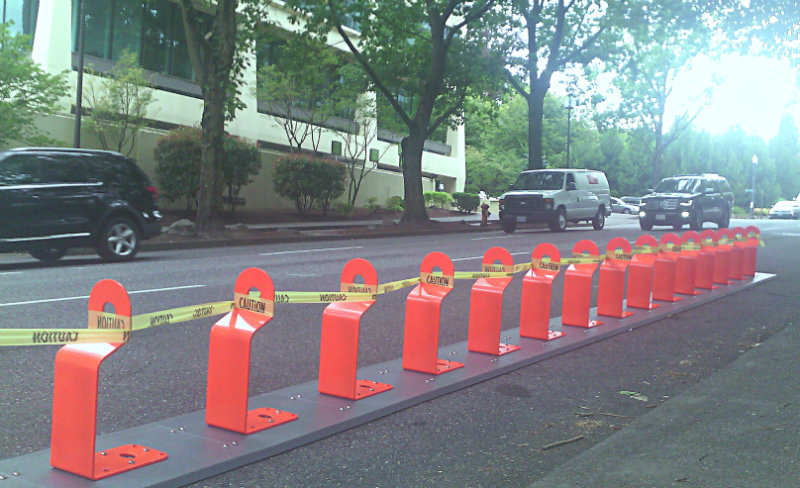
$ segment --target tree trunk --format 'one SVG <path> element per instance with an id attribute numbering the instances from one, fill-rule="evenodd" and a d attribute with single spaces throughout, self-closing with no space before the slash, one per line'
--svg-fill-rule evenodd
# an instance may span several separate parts
<path id="1" fill-rule="evenodd" d="M 545 168 L 542 147 L 543 133 L 544 99 L 547 89 L 540 88 L 543 82 L 540 79 L 535 85 L 531 86 L 531 92 L 525 96 L 528 106 L 528 169 L 540 169 Z"/>
<path id="2" fill-rule="evenodd" d="M 222 167 L 225 127 L 225 92 L 219 89 L 221 84 L 212 82 L 211 86 L 207 86 L 208 93 L 205 97 L 205 101 L 201 124 L 202 130 L 201 134 L 202 156 L 198 196 L 199 203 L 196 220 L 197 231 L 206 232 L 220 229 L 222 225 L 220 218 L 222 187 Z"/>
<path id="3" fill-rule="evenodd" d="M 403 138 L 401 142 L 402 153 L 401 158 L 404 182 L 404 210 L 400 222 L 407 223 L 421 223 L 428 222 L 429 218 L 425 209 L 422 187 L 422 175 L 421 168 L 425 137 L 423 132 L 416 128 L 411 130 L 409 135 Z"/>

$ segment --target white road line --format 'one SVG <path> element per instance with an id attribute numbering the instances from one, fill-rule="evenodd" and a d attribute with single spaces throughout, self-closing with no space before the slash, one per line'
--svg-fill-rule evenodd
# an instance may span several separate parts
<path id="1" fill-rule="evenodd" d="M 84 296 L 80 296 L 46 299 L 27 301 L 4 303 L 0 303 L 0 307 L 6 307 L 24 305 L 44 303 L 52 302 L 88 299 L 88 295 Z M 163 288 L 132 291 L 128 292 L 129 295 L 167 291 L 204 287 L 206 285 L 185 285 L 187 286 L 167 287 Z"/>
<path id="2" fill-rule="evenodd" d="M 267 256 L 288 254 L 301 253 L 332 251 L 350 250 L 363 248 L 363 246 L 350 246 L 348 247 L 329 248 L 315 249 L 300 250 L 282 251 L 274 252 L 260 253 L 261 256 Z"/>
<path id="3" fill-rule="evenodd" d="M 503 236 L 497 236 L 485 237 L 471 238 L 470 240 L 474 241 L 481 240 L 486 240 L 503 239 L 512 238 L 517 236 L 510 235 L 507 235 Z"/>
<path id="4" fill-rule="evenodd" d="M 17 274 L 21 274 L 23 272 L 21 271 L 12 271 L 8 272 L 0 272 L 0 276 L 4 276 Z"/>
<path id="5" fill-rule="evenodd" d="M 454 262 L 471 260 L 480 259 L 484 258 L 482 257 L 484 256 L 472 256 L 474 257 L 470 257 L 454 258 L 450 260 Z M 518 252 L 510 253 L 512 256 L 517 255 L 526 255 L 530 253 L 524 251 L 522 252 Z"/>

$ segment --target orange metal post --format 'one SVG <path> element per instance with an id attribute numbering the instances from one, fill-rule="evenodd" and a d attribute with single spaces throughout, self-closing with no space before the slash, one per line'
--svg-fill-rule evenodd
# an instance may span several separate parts
<path id="1" fill-rule="evenodd" d="M 581 264 L 573 264 L 569 266 L 565 273 L 563 302 L 562 307 L 562 324 L 587 328 L 595 327 L 603 323 L 589 319 L 591 304 L 591 285 L 592 277 L 599 264 L 598 262 Z M 574 257 L 583 257 L 590 256 L 599 259 L 599 248 L 592 240 L 581 240 L 574 245 L 572 251 Z"/>
<path id="2" fill-rule="evenodd" d="M 628 269 L 627 306 L 629 308 L 652 309 L 660 306 L 651 302 L 651 296 L 653 281 L 653 269 L 655 261 L 657 257 L 658 242 L 652 235 L 642 235 L 635 241 L 635 245 L 637 252 L 633 256 Z M 650 247 L 653 251 L 651 252 L 640 252 L 644 246 Z"/>
<path id="3" fill-rule="evenodd" d="M 141 445 L 129 444 L 95 453 L 99 366 L 102 362 L 125 343 L 91 343 L 87 344 L 66 344 L 58 352 L 55 359 L 50 463 L 54 467 L 93 480 L 98 480 L 164 460 L 168 454 Z M 94 285 L 89 298 L 89 328 L 104 328 L 130 330 L 131 322 L 131 307 L 128 295 L 124 288 L 116 281 L 105 279 Z M 107 303 L 113 306 L 114 314 L 103 312 Z M 103 325 L 97 326 L 102 319 Z"/>
<path id="4" fill-rule="evenodd" d="M 495 355 L 503 355 L 520 349 L 519 346 L 500 343 L 503 293 L 513 278 L 479 278 L 474 284 L 471 291 L 468 338 L 467 342 L 469 351 Z M 485 252 L 482 263 L 482 272 L 513 272 L 513 258 L 507 250 L 501 247 L 492 247 Z"/>
<path id="5" fill-rule="evenodd" d="M 234 286 L 234 309 L 216 322 L 210 332 L 207 380 L 206 424 L 244 434 L 249 434 L 280 425 L 298 419 L 296 414 L 265 407 L 247 411 L 252 338 L 254 334 L 272 319 L 274 311 L 274 287 L 271 279 L 265 271 L 257 268 L 247 268 L 239 275 Z M 258 294 L 250 294 L 251 290 L 256 290 Z"/>
<path id="6" fill-rule="evenodd" d="M 719 288 L 713 282 L 714 264 L 717 247 L 717 233 L 709 229 L 700 232 L 700 241 L 701 249 L 697 256 L 696 279 L 696 287 L 705 290 L 711 290 Z"/>
<path id="7" fill-rule="evenodd" d="M 721 229 L 715 233 L 718 239 L 716 251 L 714 255 L 713 278 L 713 283 L 727 285 L 733 283 L 730 280 L 730 261 L 732 245 L 733 243 L 727 233 L 727 229 Z"/>
<path id="8" fill-rule="evenodd" d="M 520 336 L 548 341 L 563 336 L 565 332 L 549 330 L 550 317 L 552 284 L 560 270 L 560 253 L 554 245 L 549 243 L 539 243 L 532 253 L 531 261 L 532 267 L 523 278 L 520 319 Z"/>
<path id="9" fill-rule="evenodd" d="M 409 294 L 406 301 L 403 354 L 403 369 L 438 375 L 463 367 L 463 363 L 438 358 L 438 349 L 441 305 L 443 300 L 453 288 L 454 267 L 449 257 L 442 252 L 431 252 L 421 262 L 421 282 Z M 435 268 L 441 270 L 440 274 L 433 274 Z"/>
<path id="10" fill-rule="evenodd" d="M 749 226 L 745 228 L 747 240 L 747 244 L 743 258 L 743 276 L 754 277 L 756 270 L 757 253 L 760 242 L 760 232 L 758 228 L 754 226 Z"/>
<path id="11" fill-rule="evenodd" d="M 682 244 L 681 251 L 677 258 L 676 266 L 675 289 L 676 293 L 687 295 L 697 295 L 701 293 L 697 288 L 697 278 L 698 256 L 700 252 L 700 235 L 696 232 L 691 230 L 686 232 L 681 236 Z"/>
<path id="12" fill-rule="evenodd" d="M 329 304 L 323 312 L 322 323 L 318 388 L 319 392 L 352 400 L 358 400 L 393 389 L 392 385 L 370 380 L 356 380 L 360 321 L 365 312 L 374 304 L 373 300 L 361 302 L 338 302 Z M 377 293 L 377 274 L 372 264 L 363 259 L 357 258 L 346 263 L 341 274 L 341 292 Z M 357 276 L 363 278 L 363 284 L 354 283 Z"/>
<path id="13" fill-rule="evenodd" d="M 654 265 L 653 280 L 653 291 L 652 298 L 655 300 L 674 302 L 681 300 L 681 297 L 676 297 L 674 293 L 675 287 L 675 277 L 677 256 L 680 251 L 681 239 L 675 233 L 666 233 L 661 237 L 659 253 Z"/>
<path id="14" fill-rule="evenodd" d="M 622 318 L 632 315 L 632 312 L 623 311 L 623 305 L 625 290 L 625 275 L 632 257 L 631 253 L 632 249 L 629 241 L 621 237 L 615 237 L 608 242 L 606 249 L 606 258 L 600 266 L 598 286 L 598 302 L 597 311 L 598 315 Z"/>
<path id="15" fill-rule="evenodd" d="M 746 237 L 746 230 L 742 227 L 736 227 L 727 231 L 728 232 L 729 237 L 733 239 L 733 245 L 731 251 L 730 267 L 729 272 L 730 273 L 729 277 L 734 280 L 743 280 L 743 266 L 745 250 L 747 246 Z"/>

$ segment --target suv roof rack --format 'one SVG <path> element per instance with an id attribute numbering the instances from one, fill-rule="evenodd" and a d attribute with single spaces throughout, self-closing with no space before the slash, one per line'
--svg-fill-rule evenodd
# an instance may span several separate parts
<path id="1" fill-rule="evenodd" d="M 98 149 L 79 148 L 57 147 L 19 147 L 17 148 L 9 149 L 9 152 L 61 152 L 90 153 L 106 154 L 125 157 L 121 153 L 114 151 Z"/>
<path id="2" fill-rule="evenodd" d="M 673 178 L 678 177 L 719 177 L 719 174 L 715 173 L 693 173 L 689 174 L 679 174 L 672 176 Z"/>

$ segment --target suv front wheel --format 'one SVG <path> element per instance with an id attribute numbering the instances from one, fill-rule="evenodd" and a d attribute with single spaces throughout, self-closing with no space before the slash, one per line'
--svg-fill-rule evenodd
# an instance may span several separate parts
<path id="1" fill-rule="evenodd" d="M 690 229 L 694 231 L 699 231 L 702 229 L 704 221 L 703 212 L 701 208 L 697 208 L 694 212 L 691 219 L 690 224 Z"/>
<path id="2" fill-rule="evenodd" d="M 731 212 L 729 209 L 724 209 L 722 219 L 718 220 L 717 224 L 720 229 L 729 227 L 730 222 Z"/>
<path id="3" fill-rule="evenodd" d="M 105 225 L 99 237 L 97 248 L 97 252 L 104 261 L 112 261 L 116 262 L 132 260 L 138 252 L 140 245 L 140 234 L 136 225 L 130 219 L 123 217 L 112 217 Z"/>
<path id="4" fill-rule="evenodd" d="M 52 264 L 56 262 L 62 258 L 66 253 L 67 249 L 63 247 L 50 247 L 46 248 L 36 248 L 29 250 L 30 255 L 35 258 L 48 264 Z"/>

